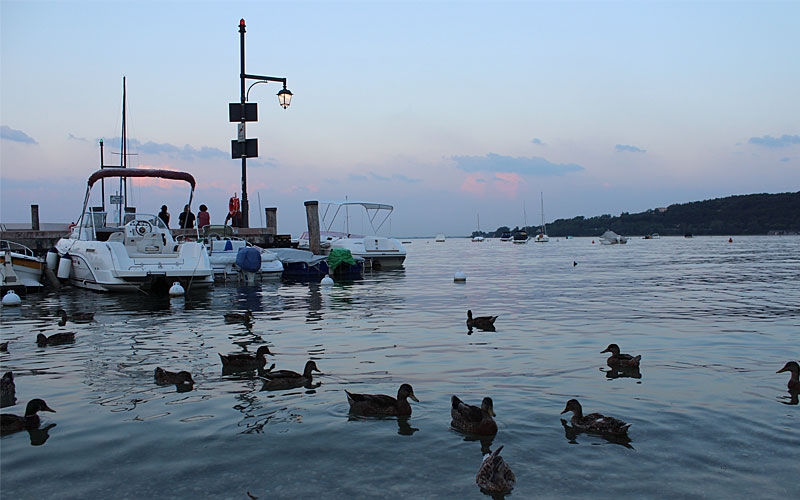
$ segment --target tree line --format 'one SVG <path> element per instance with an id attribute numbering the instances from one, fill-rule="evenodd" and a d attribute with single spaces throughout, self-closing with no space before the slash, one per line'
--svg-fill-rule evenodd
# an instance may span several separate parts
<path id="1" fill-rule="evenodd" d="M 552 237 L 581 236 L 599 236 L 608 229 L 622 235 L 633 236 L 657 233 L 663 236 L 706 235 L 744 235 L 795 234 L 800 233 L 800 191 L 792 193 L 739 195 L 702 201 L 670 205 L 666 207 L 633 214 L 625 212 L 616 217 L 608 214 L 592 217 L 577 216 L 571 219 L 560 219 L 547 223 L 547 234 Z M 473 232 L 472 236 L 499 237 L 505 232 L 512 232 L 522 228 L 502 226 L 493 232 Z M 532 236 L 539 231 L 538 226 L 526 226 L 525 230 Z"/>

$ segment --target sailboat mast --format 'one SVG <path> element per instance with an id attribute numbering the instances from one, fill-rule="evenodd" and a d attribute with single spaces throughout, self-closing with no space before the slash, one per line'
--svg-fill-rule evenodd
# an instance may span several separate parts
<path id="1" fill-rule="evenodd" d="M 123 77 L 123 90 L 122 113 L 121 147 L 121 159 L 120 168 L 127 168 L 127 154 L 126 147 L 127 143 L 126 132 L 126 77 Z M 126 178 L 122 177 L 120 179 L 120 188 L 119 192 L 122 197 L 123 203 L 118 204 L 118 219 L 120 224 L 122 224 L 123 219 L 122 215 L 123 207 L 127 207 L 127 185 Z"/>

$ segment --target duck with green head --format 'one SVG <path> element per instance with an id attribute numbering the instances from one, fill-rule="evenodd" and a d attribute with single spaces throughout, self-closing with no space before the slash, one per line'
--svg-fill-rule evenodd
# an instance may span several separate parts
<path id="1" fill-rule="evenodd" d="M 30 400 L 26 407 L 25 415 L 21 416 L 9 414 L 0 414 L 0 430 L 3 434 L 15 432 L 27 429 L 35 429 L 39 427 L 40 423 L 39 411 L 43 411 L 56 412 L 48 406 L 43 399 L 37 399 Z"/>
<path id="2" fill-rule="evenodd" d="M 351 413 L 360 415 L 371 416 L 411 416 L 412 409 L 408 400 L 410 398 L 414 401 L 419 402 L 410 384 L 403 384 L 399 387 L 396 398 L 388 395 L 376 394 L 362 394 L 352 393 L 345 390 Z"/>

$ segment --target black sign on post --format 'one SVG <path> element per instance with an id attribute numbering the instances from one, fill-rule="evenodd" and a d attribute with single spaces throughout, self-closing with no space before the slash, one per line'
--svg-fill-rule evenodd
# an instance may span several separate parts
<path id="1" fill-rule="evenodd" d="M 232 140 L 231 145 L 232 159 L 247 158 L 254 158 L 258 157 L 258 139 L 255 138 L 251 139 L 247 139 L 246 142 L 240 142 L 237 140 Z"/>
<path id="2" fill-rule="evenodd" d="M 257 103 L 229 103 L 229 122 L 242 122 L 242 116 L 241 111 L 243 104 L 245 109 L 245 117 L 244 121 L 258 121 L 257 112 Z"/>

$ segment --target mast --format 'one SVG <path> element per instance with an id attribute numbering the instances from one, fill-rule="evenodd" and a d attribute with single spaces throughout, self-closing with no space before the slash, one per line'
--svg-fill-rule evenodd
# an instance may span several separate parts
<path id="1" fill-rule="evenodd" d="M 123 75 L 123 90 L 122 113 L 121 147 L 121 159 L 120 168 L 127 168 L 127 150 L 126 146 L 127 142 L 126 131 L 126 77 Z M 123 203 L 118 204 L 118 220 L 121 226 L 123 219 L 122 215 L 123 211 L 123 205 L 127 208 L 127 185 L 126 178 L 120 177 L 120 183 L 119 192 L 122 197 Z"/>

